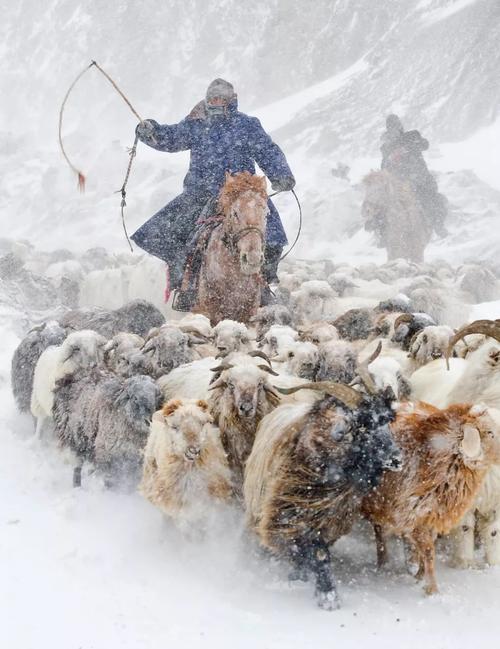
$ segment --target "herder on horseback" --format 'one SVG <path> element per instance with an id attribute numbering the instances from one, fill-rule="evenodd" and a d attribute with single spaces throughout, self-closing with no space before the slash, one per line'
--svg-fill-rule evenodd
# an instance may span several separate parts
<path id="1" fill-rule="evenodd" d="M 293 189 L 295 180 L 282 151 L 264 130 L 258 119 L 238 111 L 237 96 L 232 85 L 222 79 L 215 79 L 208 87 L 205 99 L 198 103 L 187 117 L 175 125 L 161 125 L 149 118 L 137 126 L 136 133 L 142 142 L 160 151 L 173 152 L 191 150 L 190 168 L 184 180 L 184 192 L 158 212 L 133 234 L 132 238 L 135 243 L 147 252 L 165 261 L 169 267 L 171 288 L 179 288 L 185 268 L 189 245 L 199 219 L 214 216 L 218 196 L 225 182 L 226 172 L 233 174 L 246 171 L 254 175 L 256 162 L 271 182 L 273 191 L 287 191 Z M 279 215 L 270 199 L 268 205 L 269 210 L 265 235 L 265 256 L 263 275 L 267 284 L 277 281 L 277 269 L 283 248 L 287 241 Z M 262 292 L 262 302 L 266 303 L 270 295 L 268 286 Z"/>

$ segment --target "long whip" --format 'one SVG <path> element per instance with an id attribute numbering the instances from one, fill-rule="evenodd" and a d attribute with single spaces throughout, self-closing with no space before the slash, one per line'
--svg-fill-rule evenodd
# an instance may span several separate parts
<path id="1" fill-rule="evenodd" d="M 299 213 L 299 225 L 298 229 L 297 234 L 291 246 L 284 255 L 281 256 L 279 261 L 281 261 L 289 255 L 296 245 L 300 237 L 301 233 L 303 219 L 302 210 L 301 204 L 293 188 L 291 191 L 294 197 L 298 207 Z M 277 191 L 268 196 L 269 199 L 276 195 L 283 192 Z"/>
<path id="2" fill-rule="evenodd" d="M 64 148 L 62 137 L 62 127 L 64 110 L 70 94 L 77 83 L 90 68 L 94 67 L 99 70 L 123 99 L 131 111 L 142 124 L 143 120 L 129 100 L 109 74 L 94 60 L 79 73 L 70 86 L 63 100 L 59 115 L 59 129 L 58 133 L 59 139 L 59 144 L 63 155 L 70 168 L 77 174 L 78 180 L 78 188 L 82 193 L 85 189 L 85 184 L 86 180 L 85 176 L 71 161 Z M 122 197 L 121 206 L 121 212 L 122 224 L 127 241 L 131 251 L 133 250 L 127 231 L 125 222 L 124 209 L 126 205 L 126 186 L 128 182 L 131 170 L 133 160 L 136 154 L 138 138 L 136 134 L 133 146 L 129 151 L 130 158 L 123 184 L 119 191 Z"/>

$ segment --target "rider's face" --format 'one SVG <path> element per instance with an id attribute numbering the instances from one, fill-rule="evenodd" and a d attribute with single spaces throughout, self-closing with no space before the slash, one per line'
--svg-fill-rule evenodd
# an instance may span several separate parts
<path id="1" fill-rule="evenodd" d="M 227 99 L 223 97 L 211 97 L 208 101 L 207 103 L 211 106 L 218 107 L 224 107 L 227 103 Z"/>

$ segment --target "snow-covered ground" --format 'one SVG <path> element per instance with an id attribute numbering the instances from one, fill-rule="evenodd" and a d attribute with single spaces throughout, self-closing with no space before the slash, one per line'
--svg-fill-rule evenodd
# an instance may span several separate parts
<path id="1" fill-rule="evenodd" d="M 0 617 L 2 645 L 11 649 L 158 649 L 171 646 L 232 648 L 261 647 L 274 649 L 339 646 L 402 647 L 452 649 L 498 641 L 500 621 L 494 613 L 500 586 L 500 568 L 463 571 L 453 570 L 440 561 L 437 572 L 442 594 L 425 598 L 420 587 L 404 571 L 400 551 L 389 572 L 376 573 L 374 544 L 368 529 L 360 528 L 337 544 L 334 554 L 342 601 L 342 609 L 329 614 L 316 608 L 310 586 L 288 585 L 286 567 L 262 557 L 244 533 L 240 514 L 230 511 L 222 516 L 206 540 L 189 543 L 161 519 L 160 513 L 137 495 L 117 494 L 105 489 L 96 478 L 86 478 L 84 488 L 76 490 L 71 487 L 72 465 L 58 449 L 32 439 L 32 421 L 15 413 L 5 369 L 17 339 L 4 328 L 0 344 L 2 371 L 0 377 L 0 427 L 2 434 L 0 461 Z"/>

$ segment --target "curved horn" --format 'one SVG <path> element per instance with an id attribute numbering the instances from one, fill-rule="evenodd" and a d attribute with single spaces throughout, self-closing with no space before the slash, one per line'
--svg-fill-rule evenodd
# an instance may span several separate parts
<path id="1" fill-rule="evenodd" d="M 257 357 L 261 358 L 267 362 L 272 369 L 272 364 L 271 360 L 267 354 L 260 350 L 254 350 L 249 352 L 248 351 L 248 356 L 253 357 Z"/>
<path id="2" fill-rule="evenodd" d="M 412 322 L 414 318 L 413 314 L 410 314 L 406 313 L 399 316 L 398 316 L 394 322 L 394 330 L 395 330 L 402 324 L 408 324 Z"/>
<path id="3" fill-rule="evenodd" d="M 193 333 L 182 332 L 185 333 L 188 337 L 188 344 L 189 346 L 201 344 L 206 344 L 207 340 L 197 335 L 191 334 Z"/>
<path id="4" fill-rule="evenodd" d="M 449 369 L 449 358 L 452 353 L 454 347 L 459 340 L 470 334 L 481 334 L 491 337 L 500 342 L 500 320 L 488 320 L 477 320 L 459 330 L 450 340 L 445 355 L 447 369 Z"/>
<path id="5" fill-rule="evenodd" d="M 380 340 L 377 347 L 373 353 L 364 361 L 358 364 L 357 372 L 359 377 L 367 390 L 371 394 L 376 394 L 377 388 L 375 383 L 368 369 L 368 367 L 379 355 L 382 349 L 382 343 Z"/>
<path id="6" fill-rule="evenodd" d="M 227 384 L 225 380 L 220 377 L 214 381 L 208 389 L 210 391 L 220 388 L 224 388 Z"/>
<path id="7" fill-rule="evenodd" d="M 234 365 L 229 363 L 222 363 L 214 368 L 210 368 L 210 372 L 211 371 L 215 373 L 220 373 L 226 370 L 230 369 L 234 367 Z"/>
<path id="8" fill-rule="evenodd" d="M 343 384 L 332 382 L 309 382 L 289 388 L 281 388 L 278 386 L 273 386 L 279 393 L 287 395 L 292 394 L 302 389 L 309 389 L 322 391 L 329 395 L 337 398 L 350 408 L 357 408 L 363 399 L 363 395 L 359 392 L 348 386 Z"/>
<path id="9" fill-rule="evenodd" d="M 259 364 L 257 367 L 263 371 L 270 374 L 274 376 L 279 376 L 279 374 L 273 370 L 270 366 L 262 364 Z"/>

